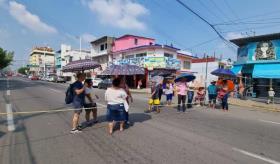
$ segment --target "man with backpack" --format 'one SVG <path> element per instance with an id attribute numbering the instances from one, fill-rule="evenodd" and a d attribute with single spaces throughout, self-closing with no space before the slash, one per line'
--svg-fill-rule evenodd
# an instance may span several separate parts
<path id="1" fill-rule="evenodd" d="M 65 98 L 66 104 L 68 104 L 72 103 L 73 106 L 75 110 L 74 111 L 73 119 L 72 124 L 72 130 L 70 131 L 72 134 L 81 132 L 81 128 L 79 126 L 78 128 L 80 114 L 84 105 L 85 97 L 85 90 L 86 86 L 83 85 L 83 81 L 85 80 L 85 75 L 82 73 L 78 73 L 77 76 L 77 81 L 76 81 L 72 84 L 71 84 L 67 90 L 66 95 L 66 100 Z"/>

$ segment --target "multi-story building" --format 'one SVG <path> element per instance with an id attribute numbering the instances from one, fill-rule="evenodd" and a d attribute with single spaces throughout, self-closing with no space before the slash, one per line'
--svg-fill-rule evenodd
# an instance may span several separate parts
<path id="1" fill-rule="evenodd" d="M 34 48 L 33 48 L 30 54 L 29 62 L 30 72 L 35 75 L 47 75 L 55 72 L 55 54 L 52 48 L 48 47 L 36 47 Z"/>
<path id="2" fill-rule="evenodd" d="M 107 68 L 108 64 L 112 61 L 112 48 L 114 41 L 115 38 L 114 37 L 104 36 L 91 42 L 91 55 L 92 59 L 100 64 L 101 64 L 102 70 L 95 70 L 95 71 L 97 74 L 101 73 L 101 71 Z"/>
<path id="3" fill-rule="evenodd" d="M 275 34 L 270 34 L 250 37 L 234 39 L 230 41 L 235 44 L 239 47 L 237 54 L 237 61 L 234 65 L 233 69 L 232 69 L 235 73 L 240 75 L 241 81 L 241 78 L 243 83 L 246 87 L 251 89 L 247 90 L 253 92 L 250 94 L 254 97 L 263 97 L 267 98 L 269 89 L 273 89 L 275 92 L 275 97 L 280 97 L 280 33 L 273 33 Z"/>
<path id="4" fill-rule="evenodd" d="M 130 35 L 125 35 L 121 37 L 116 39 L 115 40 L 113 46 L 112 53 L 112 57 L 113 63 L 118 64 L 133 64 L 142 67 L 146 70 L 145 75 L 126 76 L 128 85 L 132 87 L 136 87 L 137 81 L 142 80 L 145 88 L 150 78 L 155 75 L 160 74 L 175 74 L 178 69 L 179 71 L 180 67 L 180 62 L 177 58 L 177 53 L 178 49 L 172 46 L 163 45 L 155 44 L 155 39 L 138 36 Z"/>
<path id="5" fill-rule="evenodd" d="M 69 72 L 63 72 L 61 71 L 65 65 L 66 66 L 69 63 L 73 61 L 81 60 L 86 59 L 91 59 L 91 55 L 90 51 L 86 50 L 82 50 L 72 49 L 70 45 L 62 44 L 60 50 L 56 52 L 56 65 L 57 75 L 61 75 L 69 77 L 69 79 L 70 79 L 74 80 L 73 75 L 73 73 Z"/>

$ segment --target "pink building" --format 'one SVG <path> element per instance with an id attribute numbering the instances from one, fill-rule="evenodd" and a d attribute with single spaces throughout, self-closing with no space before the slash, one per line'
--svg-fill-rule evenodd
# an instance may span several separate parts
<path id="1" fill-rule="evenodd" d="M 113 48 L 112 51 L 115 52 L 125 50 L 131 48 L 142 46 L 148 45 L 152 45 L 155 44 L 155 39 L 138 36 L 130 35 L 124 35 L 124 36 L 117 38 L 114 42 Z"/>

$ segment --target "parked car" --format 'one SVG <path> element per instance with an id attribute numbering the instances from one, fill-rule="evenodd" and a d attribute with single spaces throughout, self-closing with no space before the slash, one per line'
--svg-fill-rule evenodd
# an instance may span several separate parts
<path id="1" fill-rule="evenodd" d="M 37 76 L 33 76 L 29 79 L 34 80 L 39 80 L 39 77 Z"/>
<path id="2" fill-rule="evenodd" d="M 56 83 L 66 83 L 66 81 L 65 77 L 61 76 L 57 76 L 55 80 Z"/>
<path id="3" fill-rule="evenodd" d="M 107 88 L 112 86 L 112 80 L 110 79 L 106 79 L 102 81 L 98 84 L 98 88 L 101 89 L 107 89 Z"/>
<path id="4" fill-rule="evenodd" d="M 33 76 L 34 75 L 29 75 L 28 77 L 30 80 Z"/>
<path id="5" fill-rule="evenodd" d="M 101 78 L 94 78 L 92 79 L 93 85 L 93 87 L 98 87 L 98 84 L 103 81 L 102 80 Z"/>
<path id="6" fill-rule="evenodd" d="M 58 77 L 55 76 L 49 76 L 48 81 L 51 82 L 56 82 L 56 78 Z"/>

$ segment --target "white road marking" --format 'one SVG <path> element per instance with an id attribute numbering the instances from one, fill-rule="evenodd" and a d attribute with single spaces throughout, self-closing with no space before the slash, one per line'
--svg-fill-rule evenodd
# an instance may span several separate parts
<path id="1" fill-rule="evenodd" d="M 236 148 L 232 148 L 233 150 L 241 153 L 248 156 L 258 159 L 264 161 L 268 163 L 275 164 L 280 164 L 280 162 L 267 158 L 253 153 L 245 151 L 245 150 L 240 149 Z"/>
<path id="2" fill-rule="evenodd" d="M 60 91 L 55 89 L 49 88 L 49 90 L 50 90 L 57 93 L 63 93 Z"/>
<path id="3" fill-rule="evenodd" d="M 10 104 L 6 104 L 7 119 L 8 132 L 9 131 L 14 131 L 15 129 L 14 121 L 13 118 L 12 109 L 12 105 Z"/>
<path id="4" fill-rule="evenodd" d="M 10 90 L 7 90 L 7 96 L 10 96 L 11 94 Z"/>
<path id="5" fill-rule="evenodd" d="M 269 123 L 279 125 L 280 125 L 280 122 L 275 122 L 267 120 L 260 120 L 262 119 L 258 120 L 262 122 Z"/>

